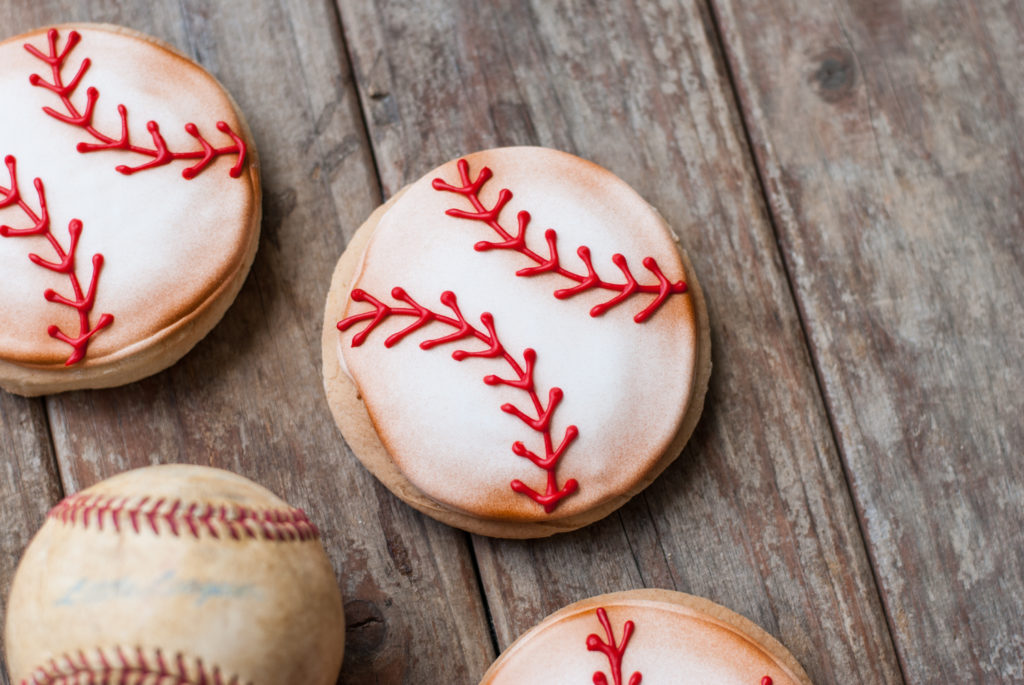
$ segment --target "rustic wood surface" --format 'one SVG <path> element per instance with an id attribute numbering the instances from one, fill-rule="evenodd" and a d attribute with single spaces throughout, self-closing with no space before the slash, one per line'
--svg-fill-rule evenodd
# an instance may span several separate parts
<path id="1" fill-rule="evenodd" d="M 16 397 L 0 391 L 0 504 L 0 593 L 6 599 L 15 569 L 22 552 L 34 533 L 42 523 L 48 509 L 60 500 L 62 494 L 59 476 L 47 427 L 43 400 Z M 0 683 L 8 685 L 6 670 L 0 666 Z M 0 622 L 4 614 L 0 608 Z"/>
<path id="2" fill-rule="evenodd" d="M 1024 19 L 1021 4 L 850 1 L 836 5 L 790 1 L 713 0 L 762 178 L 876 573 L 899 657 L 907 678 L 915 682 L 1024 682 L 1024 260 L 1021 123 L 1024 119 Z"/>
<path id="3" fill-rule="evenodd" d="M 547 613 L 590 594 L 639 587 L 673 588 L 705 596 L 747 615 L 790 647 L 816 683 L 985 682 L 1024 680 L 1024 427 L 1024 320 L 1020 122 L 1024 117 L 1023 20 L 1014 7 L 853 0 L 837 5 L 788 1 L 359 0 L 232 3 L 49 0 L 0 3 L 4 36 L 49 23 L 83 20 L 117 22 L 167 40 L 211 70 L 240 102 L 256 137 L 264 175 L 264 232 L 251 276 L 222 324 L 176 367 L 125 388 L 27 400 L 0 393 L 0 590 L 5 596 L 18 555 L 54 501 L 128 467 L 190 461 L 229 468 L 263 483 L 319 521 L 344 594 L 349 625 L 342 683 L 475 683 L 499 650 Z M 468 536 L 418 515 L 377 484 L 348 452 L 321 397 L 318 345 L 322 304 L 333 265 L 353 231 L 379 202 L 430 168 L 463 152 L 507 144 L 543 144 L 579 154 L 614 170 L 660 210 L 680 235 L 704 287 L 711 318 L 714 368 L 704 417 L 681 459 L 621 512 L 581 531 L 541 541 L 511 542 Z"/>

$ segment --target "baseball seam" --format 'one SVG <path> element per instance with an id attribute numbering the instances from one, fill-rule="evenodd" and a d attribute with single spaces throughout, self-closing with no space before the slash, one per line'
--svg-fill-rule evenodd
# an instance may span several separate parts
<path id="1" fill-rule="evenodd" d="M 77 31 L 69 31 L 63 50 L 58 50 L 59 33 L 55 28 L 47 31 L 48 52 L 43 52 L 31 44 L 23 45 L 28 52 L 51 68 L 52 82 L 48 82 L 37 74 L 30 75 L 30 84 L 50 91 L 57 95 L 65 112 L 44 106 L 43 111 L 56 120 L 82 129 L 94 139 L 95 143 L 80 142 L 77 146 L 78 152 L 83 153 L 106 150 L 120 150 L 150 157 L 151 161 L 135 167 L 120 165 L 115 170 L 126 175 L 169 164 L 177 160 L 199 160 L 183 171 L 182 176 L 188 180 L 194 178 L 219 157 L 233 154 L 237 155 L 236 163 L 229 171 L 230 177 L 239 178 L 244 165 L 247 150 L 244 142 L 225 121 L 216 121 L 216 128 L 231 140 L 232 144 L 224 147 L 214 147 L 200 132 L 194 123 L 186 123 L 185 130 L 200 146 L 199 150 L 171 151 L 156 122 L 149 121 L 146 128 L 153 140 L 153 149 L 132 143 L 128 123 L 128 113 L 124 104 L 118 104 L 117 110 L 121 120 L 120 138 L 116 138 L 100 132 L 93 126 L 93 115 L 99 92 L 94 86 L 87 88 L 85 110 L 80 112 L 71 99 L 91 65 L 89 57 L 83 59 L 76 74 L 69 82 L 65 83 L 62 71 L 70 54 L 82 37 Z"/>
<path id="2" fill-rule="evenodd" d="M 0 225 L 0 237 L 45 237 L 57 257 L 56 261 L 48 261 L 36 253 L 29 253 L 29 259 L 37 266 L 68 277 L 73 297 L 66 297 L 49 288 L 44 291 L 43 296 L 46 301 L 74 308 L 79 317 L 79 332 L 77 337 L 72 337 L 53 324 L 47 329 L 50 336 L 71 346 L 72 352 L 64 365 L 70 366 L 79 362 L 85 357 L 88 345 L 92 337 L 114 322 L 114 317 L 108 313 L 101 314 L 93 326 L 90 322 L 90 314 L 94 306 L 98 283 L 104 259 L 100 252 L 92 256 L 93 273 L 85 291 L 76 271 L 76 256 L 83 225 L 79 219 L 72 219 L 68 225 L 69 241 L 66 250 L 53 232 L 44 185 L 38 176 L 33 183 L 39 202 L 38 214 L 22 196 L 18 180 L 16 157 L 8 154 L 4 159 L 11 183 L 8 188 L 0 187 L 0 208 L 17 207 L 34 226 L 24 228 L 14 228 L 8 225 Z"/>
<path id="3" fill-rule="evenodd" d="M 502 188 L 494 205 L 488 209 L 480 198 L 481 189 L 492 176 L 490 168 L 485 166 L 481 168 L 476 179 L 471 179 L 468 161 L 461 159 L 456 163 L 462 186 L 451 184 L 440 178 L 433 179 L 432 186 L 435 190 L 461 195 L 469 201 L 475 211 L 452 208 L 446 211 L 447 215 L 456 218 L 482 222 L 501 237 L 501 242 L 478 241 L 473 248 L 480 252 L 498 249 L 513 250 L 533 261 L 537 266 L 518 269 L 516 276 L 529 277 L 551 272 L 576 283 L 574 286 L 557 290 L 553 294 L 558 299 L 566 299 L 593 289 L 609 290 L 618 293 L 608 300 L 591 308 L 590 316 L 597 317 L 637 294 L 654 294 L 655 298 L 633 317 L 635 322 L 642 323 L 652 316 L 669 296 L 688 292 L 685 281 L 671 282 L 662 271 L 653 257 L 645 257 L 641 264 L 657 278 L 657 284 L 640 284 L 633 275 L 623 254 L 615 253 L 611 259 L 621 272 L 625 281 L 621 283 L 608 282 L 599 277 L 593 265 L 590 250 L 587 246 L 580 246 L 576 251 L 586 270 L 586 274 L 573 272 L 561 263 L 557 245 L 557 232 L 553 229 L 546 230 L 544 234 L 550 256 L 544 257 L 526 246 L 526 232 L 532 217 L 528 211 L 520 211 L 517 215 L 518 228 L 514 235 L 499 222 L 501 212 L 514 195 L 508 188 Z"/>
<path id="4" fill-rule="evenodd" d="M 552 513 L 562 499 L 576 492 L 579 482 L 570 478 L 560 488 L 557 483 L 556 468 L 564 453 L 580 432 L 575 425 L 568 426 L 560 443 L 555 445 L 551 425 L 553 415 L 564 394 L 558 386 L 550 389 L 546 407 L 535 386 L 534 372 L 537 355 L 533 349 L 524 349 L 522 366 L 505 348 L 496 332 L 493 316 L 487 311 L 480 316 L 484 331 L 470 325 L 460 310 L 455 293 L 446 290 L 440 297 L 441 303 L 452 311 L 454 318 L 437 313 L 418 303 L 403 288 L 397 287 L 390 292 L 393 298 L 411 306 L 407 307 L 391 307 L 362 289 L 354 289 L 349 296 L 356 302 L 368 302 L 374 309 L 347 317 L 336 325 L 342 332 L 359 322 L 369 320 L 368 324 L 352 337 L 352 347 L 359 347 L 373 330 L 389 316 L 414 316 L 417 320 L 402 330 L 387 337 L 383 346 L 391 347 L 420 328 L 435 322 L 457 329 L 449 335 L 420 342 L 420 349 L 428 350 L 436 346 L 474 337 L 488 345 L 486 349 L 478 351 L 455 350 L 451 357 L 458 362 L 470 357 L 501 359 L 511 368 L 515 378 L 504 378 L 491 374 L 484 377 L 484 383 L 492 386 L 505 385 L 527 392 L 538 418 L 533 417 L 511 403 L 502 404 L 501 410 L 512 415 L 543 436 L 544 456 L 536 454 L 518 440 L 512 446 L 513 453 L 528 460 L 546 472 L 546 485 L 543 492 L 535 490 L 517 478 L 510 485 L 513 491 L 527 496 L 543 507 L 546 513 Z"/>
<path id="5" fill-rule="evenodd" d="M 305 541 L 319 538 L 319 531 L 301 509 L 257 509 L 230 504 L 191 503 L 175 498 L 153 498 L 146 496 L 139 498 L 109 496 L 79 493 L 63 500 L 49 512 L 48 517 L 69 525 L 87 528 L 94 526 L 102 531 L 106 520 L 118 533 L 127 528 L 138 534 L 147 528 L 156 535 L 191 536 L 198 539 L 204 535 L 219 539 L 224 534 L 233 540 L 252 539 L 263 539 L 271 541 Z"/>
<path id="6" fill-rule="evenodd" d="M 596 612 L 599 621 L 604 629 L 608 642 L 604 642 L 597 634 L 589 634 L 586 640 L 587 651 L 598 651 L 605 655 L 609 663 L 611 675 L 613 679 L 614 685 L 623 685 L 622 661 L 635 626 L 632 620 L 628 620 L 624 623 L 620 642 L 616 643 L 614 633 L 605 609 L 601 606 Z M 592 680 L 595 685 L 608 685 L 607 676 L 600 670 L 593 674 Z M 628 681 L 628 685 L 640 685 L 643 676 L 638 672 L 634 672 Z"/>
<path id="7" fill-rule="evenodd" d="M 209 669 L 199 658 L 188 658 L 179 652 L 169 659 L 160 648 L 148 650 L 141 648 L 114 647 L 79 650 L 73 654 L 67 653 L 55 658 L 51 658 L 47 664 L 33 669 L 29 677 L 21 680 L 20 685 L 106 685 L 116 683 L 151 683 L 155 685 L 242 685 L 238 675 L 224 676 L 217 665 Z"/>

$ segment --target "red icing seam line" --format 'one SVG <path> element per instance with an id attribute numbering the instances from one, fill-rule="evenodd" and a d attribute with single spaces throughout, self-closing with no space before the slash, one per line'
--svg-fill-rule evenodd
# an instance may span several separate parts
<path id="1" fill-rule="evenodd" d="M 115 683 L 153 682 L 162 685 L 241 685 L 240 677 L 223 675 L 217 666 L 209 668 L 198 658 L 187 658 L 179 652 L 171 659 L 159 649 L 151 650 L 147 659 L 146 650 L 140 647 L 128 648 L 118 646 L 104 649 L 96 648 L 68 653 L 50 659 L 48 663 L 32 670 L 29 677 L 21 680 L 20 685 L 103 685 Z"/>
<path id="2" fill-rule="evenodd" d="M 617 644 L 605 608 L 597 608 L 597 617 L 604 629 L 608 642 L 604 642 L 595 634 L 587 635 L 586 644 L 589 651 L 598 651 L 604 654 L 608 660 L 614 685 L 622 685 L 622 660 L 634 628 L 634 623 L 628 620 L 624 623 L 621 643 Z M 594 685 L 608 685 L 607 676 L 601 671 L 596 671 L 592 679 Z M 628 681 L 628 685 L 640 685 L 643 676 L 638 672 L 634 672 Z"/>
<path id="3" fill-rule="evenodd" d="M 38 213 L 30 207 L 22 197 L 17 180 L 16 159 L 9 154 L 4 160 L 10 179 L 9 188 L 0 187 L 0 209 L 16 205 L 33 225 L 27 228 L 17 229 L 7 225 L 0 225 L 0 237 L 19 237 L 44 236 L 58 257 L 56 261 L 48 261 L 33 253 L 29 253 L 29 259 L 37 266 L 68 276 L 73 295 L 70 299 L 49 288 L 43 294 L 47 301 L 76 309 L 79 317 L 79 331 L 77 337 L 71 337 L 55 325 L 48 326 L 48 335 L 72 346 L 72 352 L 64 365 L 71 366 L 84 358 L 91 338 L 100 331 L 113 323 L 114 317 L 107 313 L 101 314 L 93 327 L 90 323 L 90 313 L 94 305 L 97 285 L 103 262 L 103 255 L 98 253 L 92 256 L 93 273 L 87 289 L 83 290 L 75 269 L 76 253 L 83 224 L 77 219 L 72 219 L 69 224 L 70 245 L 66 251 L 52 232 L 43 183 L 39 178 L 34 179 L 34 185 L 39 201 L 40 209 Z"/>
<path id="4" fill-rule="evenodd" d="M 456 193 L 467 198 L 475 211 L 471 212 L 455 208 L 446 210 L 446 214 L 453 217 L 483 222 L 498 234 L 502 242 L 477 242 L 474 247 L 478 251 L 488 251 L 494 249 L 510 249 L 532 260 L 537 266 L 520 269 L 515 275 L 525 277 L 550 272 L 574 281 L 577 285 L 555 291 L 554 296 L 559 299 L 565 299 L 594 288 L 618 292 L 612 298 L 590 309 L 590 316 L 597 317 L 638 293 L 655 294 L 655 298 L 642 310 L 633 317 L 635 322 L 642 323 L 652 315 L 670 295 L 685 293 L 688 285 L 682 281 L 672 283 L 663 273 L 653 257 L 645 257 L 641 262 L 657 279 L 657 284 L 639 284 L 632 274 L 623 254 L 613 254 L 612 261 L 623 274 L 624 283 L 614 283 L 602 280 L 593 267 L 589 248 L 583 245 L 576 250 L 586 269 L 586 275 L 572 272 L 561 265 L 557 249 L 557 232 L 550 228 L 544 233 L 550 255 L 543 257 L 526 246 L 526 233 L 531 217 L 527 211 L 520 211 L 517 215 L 518 227 L 514 236 L 498 222 L 501 211 L 513 196 L 509 189 L 501 189 L 495 205 L 489 209 L 482 202 L 479 195 L 481 188 L 492 176 L 491 170 L 484 165 L 475 180 L 470 179 L 468 162 L 461 158 L 457 163 L 461 186 L 452 185 L 439 178 L 433 180 L 432 185 L 435 190 Z"/>
<path id="5" fill-rule="evenodd" d="M 569 478 L 561 488 L 557 486 L 556 467 L 567 448 L 578 435 L 577 426 L 570 425 L 556 448 L 551 433 L 552 416 L 564 394 L 558 386 L 550 388 L 546 407 L 534 387 L 535 350 L 528 348 L 523 352 L 524 361 L 522 365 L 504 349 L 494 328 L 493 316 L 485 311 L 480 317 L 486 331 L 475 328 L 466 321 L 458 306 L 455 294 L 448 290 L 441 295 L 440 302 L 453 311 L 454 317 L 438 314 L 419 304 L 401 288 L 396 287 L 391 292 L 393 299 L 406 303 L 409 307 L 390 307 L 361 289 L 352 290 L 352 301 L 370 303 L 375 309 L 347 317 L 336 325 L 343 332 L 360 321 L 369 320 L 369 324 L 353 336 L 352 347 L 361 346 L 371 331 L 389 316 L 408 316 L 417 318 L 412 324 L 385 339 L 384 346 L 390 348 L 411 333 L 434 321 L 457 330 L 449 335 L 420 342 L 420 348 L 426 350 L 442 344 L 474 337 L 488 345 L 487 349 L 471 352 L 457 350 L 452 353 L 453 360 L 460 361 L 468 357 L 502 358 L 512 370 L 514 378 L 502 378 L 496 375 L 486 375 L 483 380 L 487 385 L 506 385 L 525 391 L 529 396 L 536 418 L 509 404 L 502 405 L 501 410 L 518 418 L 532 429 L 543 435 L 544 456 L 537 455 L 518 440 L 512 446 L 513 453 L 528 460 L 546 472 L 546 487 L 543 493 L 537 492 L 518 479 L 511 481 L 512 491 L 528 496 L 543 507 L 547 514 L 553 512 L 561 500 L 579 489 L 577 481 Z"/>
<path id="6" fill-rule="evenodd" d="M 144 497 L 130 504 L 128 498 L 78 493 L 64 499 L 49 512 L 48 517 L 69 525 L 76 525 L 86 528 L 94 525 L 101 531 L 107 521 L 117 533 L 128 527 L 137 534 L 145 528 L 158 535 L 169 533 L 174 536 L 190 536 L 197 539 L 204 535 L 220 539 L 222 531 L 232 539 L 265 539 L 271 541 L 303 541 L 315 539 L 320 535 L 317 529 L 301 509 L 260 510 L 244 507 L 192 503 L 186 504 L 178 499 Z"/>
<path id="7" fill-rule="evenodd" d="M 97 130 L 92 123 L 94 110 L 100 93 L 94 86 L 86 90 L 86 102 L 84 112 L 78 109 L 71 98 L 91 65 L 90 58 L 84 58 L 74 77 L 66 84 L 63 78 L 62 70 L 71 52 L 82 38 L 78 31 L 70 30 L 63 50 L 58 52 L 57 44 L 59 36 L 57 29 L 49 29 L 48 34 L 48 53 L 44 53 L 31 44 L 24 44 L 25 50 L 51 67 L 52 82 L 45 81 L 37 74 L 32 74 L 29 79 L 31 84 L 51 91 L 59 97 L 64 111 L 44 106 L 43 111 L 58 121 L 81 128 L 98 142 L 94 143 L 80 142 L 77 146 L 78 152 L 84 153 L 102 150 L 120 150 L 136 153 L 152 158 L 149 162 L 133 167 L 122 165 L 115 168 L 118 172 L 128 175 L 144 170 L 165 165 L 177 160 L 198 160 L 195 164 L 183 170 L 182 175 L 185 179 L 193 179 L 221 155 L 237 154 L 237 161 L 229 172 L 231 177 L 240 177 L 245 160 L 247 148 L 240 136 L 224 121 L 218 121 L 215 127 L 233 141 L 231 145 L 216 148 L 202 135 L 195 123 L 187 123 L 184 128 L 198 143 L 201 149 L 186 151 L 170 151 L 156 121 L 148 121 L 147 128 L 153 143 L 153 148 L 133 144 L 130 138 L 127 109 L 122 103 L 116 107 L 121 120 L 121 130 L 118 137 L 112 137 Z"/>
<path id="8" fill-rule="evenodd" d="M 629 620 L 624 623 L 621 643 L 617 644 L 605 608 L 596 609 L 597 617 L 604 629 L 608 642 L 604 642 L 595 634 L 588 635 L 586 642 L 589 651 L 601 651 L 608 660 L 614 685 L 622 685 L 622 660 L 635 626 L 633 622 Z M 607 676 L 601 671 L 596 671 L 592 678 L 593 685 L 608 685 Z M 628 685 L 640 685 L 642 678 L 641 672 L 634 672 L 628 681 Z M 774 685 L 771 676 L 766 675 L 760 679 L 760 685 Z"/>

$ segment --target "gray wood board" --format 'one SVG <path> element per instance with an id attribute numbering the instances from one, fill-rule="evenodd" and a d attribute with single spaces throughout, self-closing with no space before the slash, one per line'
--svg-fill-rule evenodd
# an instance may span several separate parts
<path id="1" fill-rule="evenodd" d="M 831 4 L 782 1 L 712 0 L 771 210 L 882 593 L 902 667 L 909 682 L 1019 682 L 1024 680 L 1024 411 L 1024 250 L 1021 123 L 1024 118 L 1024 27 L 1020 6 L 1012 3 L 957 3 L 849 1 Z"/>
<path id="2" fill-rule="evenodd" d="M 50 440 L 42 401 L 37 399 L 30 400 L 0 392 L 0 603 L 0 654 L 2 656 L 6 601 L 17 562 L 32 536 L 42 523 L 47 512 L 61 497 L 60 482 Z M 0 655 L 0 682 L 8 684 L 6 669 Z"/>

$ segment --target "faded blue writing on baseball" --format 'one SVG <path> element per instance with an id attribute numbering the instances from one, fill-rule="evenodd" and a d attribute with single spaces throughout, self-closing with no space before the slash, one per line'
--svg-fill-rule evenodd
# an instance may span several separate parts
<path id="1" fill-rule="evenodd" d="M 255 585 L 180 577 L 172 569 L 151 580 L 126 576 L 108 579 L 79 578 L 53 603 L 57 606 L 76 606 L 123 599 L 193 598 L 195 605 L 200 606 L 212 599 L 261 599 L 261 593 Z"/>

